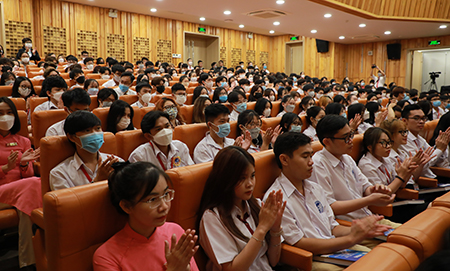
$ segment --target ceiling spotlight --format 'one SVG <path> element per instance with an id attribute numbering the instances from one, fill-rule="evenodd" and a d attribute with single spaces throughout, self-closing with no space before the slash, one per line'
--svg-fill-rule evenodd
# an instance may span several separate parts
<path id="1" fill-rule="evenodd" d="M 276 32 L 274 30 L 270 30 L 269 32 L 270 34 L 274 34 Z"/>
<path id="2" fill-rule="evenodd" d="M 317 30 L 311 30 L 311 33 L 317 33 Z"/>
<path id="3" fill-rule="evenodd" d="M 362 27 L 366 27 L 366 24 L 359 24 L 359 27 L 364 28 Z"/>
<path id="4" fill-rule="evenodd" d="M 244 28 L 244 26 L 245 25 L 241 24 L 240 23 L 239 28 Z"/>
<path id="5" fill-rule="evenodd" d="M 200 17 L 201 22 L 202 21 L 205 21 L 205 17 Z"/>
<path id="6" fill-rule="evenodd" d="M 346 38 L 344 37 L 346 36 L 339 36 L 339 40 L 340 38 L 341 40 Z"/>
<path id="7" fill-rule="evenodd" d="M 333 15 L 328 13 L 323 16 L 326 18 L 328 18 L 333 17 L 331 16 Z"/>
<path id="8" fill-rule="evenodd" d="M 276 21 L 272 24 L 276 26 L 280 25 L 280 22 Z"/>
<path id="9" fill-rule="evenodd" d="M 438 28 L 443 29 L 447 28 L 447 25 L 442 25 Z"/>
<path id="10" fill-rule="evenodd" d="M 158 10 L 155 8 L 151 8 L 150 11 L 152 12 L 156 12 Z"/>
<path id="11" fill-rule="evenodd" d="M 384 34 L 386 35 L 390 35 L 391 33 L 391 31 L 385 31 Z"/>
<path id="12" fill-rule="evenodd" d="M 230 15 L 231 13 L 231 11 L 227 10 L 225 11 L 224 12 L 225 15 Z"/>
<path id="13" fill-rule="evenodd" d="M 285 1 L 283 0 L 277 0 L 276 3 L 280 5 L 285 3 Z"/>

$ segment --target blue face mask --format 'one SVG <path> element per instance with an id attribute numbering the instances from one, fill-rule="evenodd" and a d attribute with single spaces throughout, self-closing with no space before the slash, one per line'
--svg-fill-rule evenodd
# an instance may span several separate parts
<path id="1" fill-rule="evenodd" d="M 119 89 L 124 93 L 128 91 L 129 87 L 125 85 L 121 84 L 119 84 Z"/>
<path id="2" fill-rule="evenodd" d="M 213 131 L 221 138 L 224 138 L 230 134 L 230 125 L 229 123 L 225 123 L 217 126 L 213 124 L 215 126 L 220 130 L 217 132 Z"/>
<path id="3" fill-rule="evenodd" d="M 87 92 L 88 92 L 89 95 L 97 95 L 99 90 L 98 88 L 89 88 Z"/>
<path id="4" fill-rule="evenodd" d="M 293 77 L 293 82 L 297 82 L 297 78 L 295 77 Z"/>
<path id="5" fill-rule="evenodd" d="M 433 101 L 433 106 L 435 107 L 439 107 L 441 105 L 441 101 Z"/>
<path id="6" fill-rule="evenodd" d="M 236 106 L 236 111 L 240 113 L 244 112 L 243 111 L 247 110 L 247 103 L 245 102 L 242 103 Z"/>
<path id="7" fill-rule="evenodd" d="M 445 108 L 448 109 L 450 108 L 450 103 L 448 103 Z"/>
<path id="8" fill-rule="evenodd" d="M 266 86 L 262 86 L 263 91 L 267 90 L 266 89 Z"/>
<path id="9" fill-rule="evenodd" d="M 221 85 L 221 87 L 225 87 L 228 86 L 227 82 L 222 82 Z"/>
<path id="10" fill-rule="evenodd" d="M 409 100 L 409 96 L 406 94 L 405 93 L 403 100 Z"/>
<path id="11" fill-rule="evenodd" d="M 300 125 L 291 125 L 290 132 L 296 132 L 300 133 L 302 130 L 302 126 Z"/>
<path id="12" fill-rule="evenodd" d="M 345 118 L 347 118 L 347 114 L 345 112 L 340 115 L 343 116 Z"/>
<path id="13" fill-rule="evenodd" d="M 227 95 L 221 95 L 223 96 L 219 96 L 219 100 L 221 103 L 225 103 L 227 100 Z"/>
<path id="14" fill-rule="evenodd" d="M 104 143 L 103 132 L 96 132 L 87 134 L 77 137 L 81 140 L 82 148 L 91 153 L 97 153 L 98 151 Z"/>
<path id="15" fill-rule="evenodd" d="M 265 65 L 262 67 L 265 69 L 267 69 L 267 66 Z"/>

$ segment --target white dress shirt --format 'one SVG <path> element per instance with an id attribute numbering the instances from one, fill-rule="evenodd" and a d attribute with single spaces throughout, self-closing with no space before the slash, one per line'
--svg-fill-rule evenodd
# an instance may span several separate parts
<path id="1" fill-rule="evenodd" d="M 304 194 L 303 196 L 282 172 L 281 174 L 267 191 L 264 196 L 264 201 L 266 200 L 271 191 L 275 191 L 282 190 L 285 200 L 287 201 L 282 220 L 283 237 L 290 246 L 295 244 L 304 237 L 308 238 L 329 239 L 334 238 L 332 231 L 338 224 L 335 220 L 333 211 L 328 203 L 326 196 L 321 187 L 317 184 L 308 180 L 303 181 Z"/>
<path id="2" fill-rule="evenodd" d="M 217 208 L 205 211 L 200 222 L 199 235 L 199 241 L 210 261 L 207 266 L 207 270 L 211 270 L 215 271 L 222 270 L 221 264 L 232 262 L 235 257 L 242 251 L 247 244 L 247 242 L 238 238 L 227 229 L 221 219 Z M 264 239 L 264 241 L 255 259 L 249 268 L 248 271 L 272 270 L 266 253 L 268 249 L 268 245 Z M 253 235 L 243 222 L 238 219 L 237 217 L 241 212 L 237 206 L 234 206 L 231 215 L 233 221 L 236 226 L 245 236 L 249 238 Z M 251 214 L 251 209 L 246 201 L 245 211 L 249 216 L 246 220 L 253 231 L 256 229 L 256 225 Z"/>
<path id="3" fill-rule="evenodd" d="M 213 161 L 218 152 L 223 148 L 217 144 L 211 136 L 209 132 L 207 132 L 205 137 L 197 144 L 194 150 L 193 156 L 195 164 L 206 162 Z M 230 146 L 234 144 L 234 139 L 232 139 L 225 137 L 224 140 L 224 148 Z"/>
<path id="4" fill-rule="evenodd" d="M 444 116 L 445 112 L 442 108 L 438 107 L 437 111 L 434 107 L 432 108 L 433 120 L 438 119 L 440 119 L 442 116 L 443 114 Z"/>
<path id="5" fill-rule="evenodd" d="M 93 172 L 86 166 L 77 153 L 73 154 L 75 155 L 66 159 L 51 170 L 49 180 L 51 190 L 56 190 L 78 186 L 88 184 L 92 182 L 87 178 L 82 169 L 83 167 L 89 176 L 91 180 L 94 180 L 97 174 L 98 164 Z M 110 154 L 99 153 L 104 162 Z M 122 163 L 124 159 L 117 157 Z"/>
<path id="6" fill-rule="evenodd" d="M 391 160 L 387 158 L 382 158 L 382 161 L 376 159 L 369 151 L 359 160 L 358 166 L 363 174 L 368 178 L 369 182 L 373 185 L 378 184 L 389 185 L 395 178 L 396 174 L 395 167 L 395 163 L 391 163 Z"/>
<path id="7" fill-rule="evenodd" d="M 141 108 L 145 107 L 143 104 L 141 104 L 139 100 L 137 101 L 130 106 L 132 107 L 136 107 Z M 153 107 L 156 105 L 152 103 L 148 103 L 148 106 L 147 107 Z"/>
<path id="8" fill-rule="evenodd" d="M 65 119 L 63 120 L 58 122 L 49 127 L 46 132 L 45 136 L 61 136 L 59 135 L 65 136 L 66 134 L 64 130 L 64 127 Z"/>
<path id="9" fill-rule="evenodd" d="M 369 123 L 365 122 L 361 122 L 361 123 L 358 127 L 358 134 L 364 134 L 368 129 L 373 127 L 374 126 Z"/>
<path id="10" fill-rule="evenodd" d="M 156 144 L 150 143 L 145 143 L 136 148 L 130 155 L 129 160 L 132 163 L 142 161 L 150 162 L 162 169 L 164 171 L 169 169 L 174 168 L 186 166 L 194 164 L 189 154 L 189 149 L 186 144 L 178 140 L 173 140 L 170 144 L 169 152 L 167 157 L 158 147 Z"/>
<path id="11" fill-rule="evenodd" d="M 424 138 L 419 135 L 417 137 L 410 132 L 409 131 L 407 138 L 407 143 L 403 145 L 402 145 L 398 148 L 407 153 L 411 152 L 413 156 L 420 148 L 425 151 L 426 149 L 430 147 L 430 146 Z M 438 161 L 440 160 L 443 153 L 440 149 L 435 149 L 433 155 L 437 155 L 435 156 L 422 171 L 421 176 L 427 177 L 430 178 L 436 178 L 436 175 L 428 168 L 431 166 L 437 165 Z"/>
<path id="12" fill-rule="evenodd" d="M 109 80 L 102 85 L 105 88 L 113 88 L 117 86 L 116 82 L 112 79 Z"/>
<path id="13" fill-rule="evenodd" d="M 124 93 L 122 92 L 118 86 L 114 88 L 113 88 L 117 94 L 118 96 L 119 97 L 123 95 L 135 95 L 137 94 L 136 91 L 132 90 L 133 89 L 129 89 Z"/>
<path id="14" fill-rule="evenodd" d="M 309 125 L 308 128 L 303 131 L 303 135 L 304 134 L 311 138 L 312 141 L 319 141 L 316 131 L 316 129 L 311 125 Z"/>
<path id="15" fill-rule="evenodd" d="M 35 107 L 34 111 L 43 111 L 57 109 L 59 108 L 50 101 L 46 101 L 48 102 L 45 102 L 41 104 L 36 107 Z"/>
<path id="16" fill-rule="evenodd" d="M 366 189 L 372 185 L 360 170 L 351 156 L 344 154 L 339 160 L 325 148 L 314 154 L 313 158 L 314 166 L 310 180 L 319 184 L 323 189 L 326 195 L 329 204 L 331 205 L 336 201 L 344 201 L 362 198 Z M 337 218 L 349 221 L 362 218 L 372 214 L 368 208 L 365 207 L 343 215 L 337 216 Z"/>
<path id="17" fill-rule="evenodd" d="M 287 113 L 284 109 L 282 112 L 278 113 L 276 117 L 281 117 L 285 114 Z"/>
<path id="18" fill-rule="evenodd" d="M 237 111 L 233 110 L 232 111 L 229 116 L 229 121 L 237 121 L 238 119 L 239 113 Z"/>

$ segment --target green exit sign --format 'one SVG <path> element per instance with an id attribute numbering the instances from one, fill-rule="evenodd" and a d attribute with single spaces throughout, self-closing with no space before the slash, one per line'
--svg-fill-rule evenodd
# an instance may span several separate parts
<path id="1" fill-rule="evenodd" d="M 440 40 L 432 40 L 434 41 L 430 41 L 429 40 L 428 45 L 440 45 L 441 41 L 440 43 Z"/>
<path id="2" fill-rule="evenodd" d="M 294 36 L 290 38 L 290 41 L 298 41 L 299 40 L 299 36 Z"/>
<path id="3" fill-rule="evenodd" d="M 202 27 L 198 27 L 198 32 L 206 33 L 206 28 Z"/>

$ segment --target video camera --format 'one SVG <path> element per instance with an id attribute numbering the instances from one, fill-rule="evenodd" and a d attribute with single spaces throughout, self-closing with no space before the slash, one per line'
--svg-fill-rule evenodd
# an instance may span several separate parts
<path id="1" fill-rule="evenodd" d="M 441 73 L 442 72 L 430 72 L 429 74 L 431 79 L 434 80 L 436 79 L 434 78 L 438 78 Z"/>

